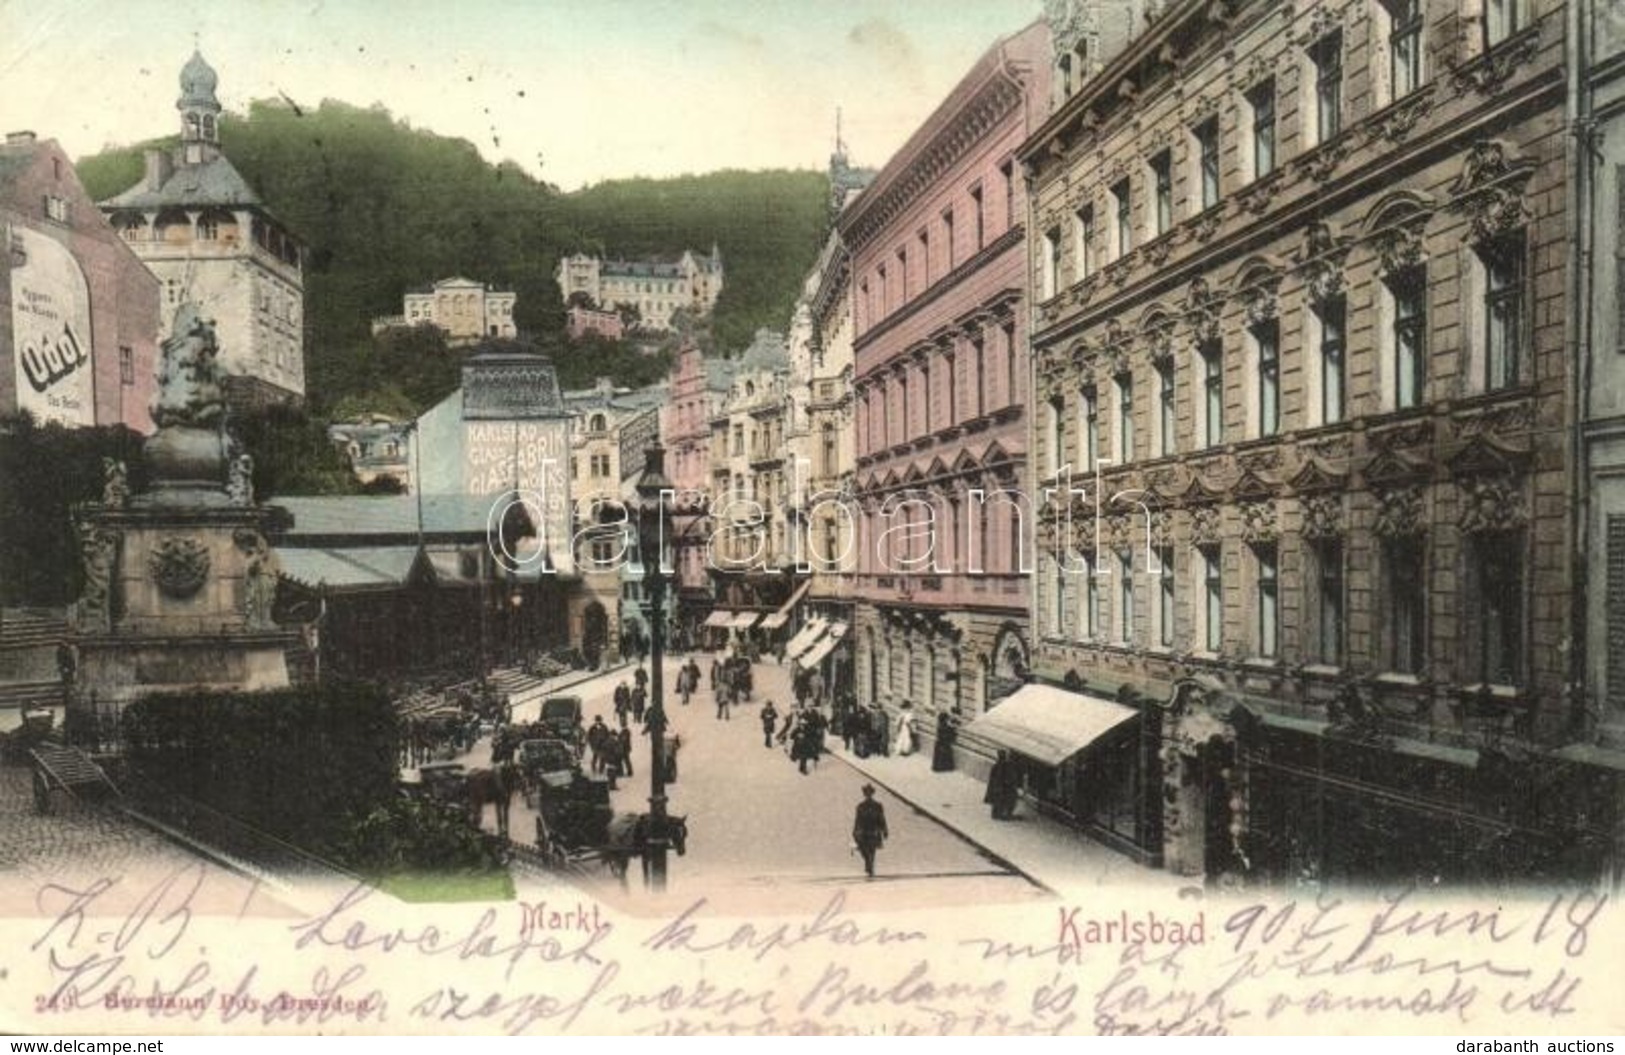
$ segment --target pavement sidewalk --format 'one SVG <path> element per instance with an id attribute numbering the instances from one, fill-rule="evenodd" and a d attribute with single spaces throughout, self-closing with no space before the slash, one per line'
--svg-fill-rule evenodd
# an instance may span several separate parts
<path id="1" fill-rule="evenodd" d="M 1177 893 L 1194 881 L 1138 864 L 1127 857 L 1090 840 L 1058 820 L 1033 813 L 1030 804 L 1024 804 L 1013 821 L 995 821 L 983 801 L 984 783 L 959 771 L 932 772 L 929 752 L 900 756 L 871 756 L 861 759 L 830 738 L 829 753 L 865 775 L 868 779 L 1041 885 L 1059 894 L 1108 886 L 1128 886 Z"/>

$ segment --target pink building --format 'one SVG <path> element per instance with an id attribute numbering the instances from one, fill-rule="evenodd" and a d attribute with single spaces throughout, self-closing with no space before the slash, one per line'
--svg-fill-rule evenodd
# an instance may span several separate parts
<path id="1" fill-rule="evenodd" d="M 679 506 L 688 509 L 706 506 L 710 500 L 711 446 L 711 417 L 728 391 L 733 364 L 724 358 L 707 359 L 698 347 L 690 345 L 680 350 L 668 379 L 669 402 L 661 409 L 660 432 L 666 451 L 666 472 L 676 486 Z M 678 586 L 677 620 L 693 635 L 712 609 L 712 592 L 705 545 L 710 533 L 709 520 L 695 522 L 692 533 L 674 540 Z"/>
<path id="2" fill-rule="evenodd" d="M 595 334 L 609 340 L 619 340 L 624 336 L 625 328 L 623 320 L 618 312 L 597 310 L 578 305 L 569 308 L 567 315 L 567 332 L 571 340 L 579 340 L 590 334 Z"/>
<path id="3" fill-rule="evenodd" d="M 851 256 L 855 327 L 857 692 L 860 702 L 878 701 L 890 709 L 912 702 L 916 732 L 930 738 L 938 711 L 958 709 L 969 720 L 1019 685 L 1028 667 L 1028 554 L 1021 550 L 1026 516 L 1028 367 L 1024 182 L 1014 152 L 1045 116 L 1049 91 L 1050 33 L 1039 22 L 995 44 L 837 221 Z"/>

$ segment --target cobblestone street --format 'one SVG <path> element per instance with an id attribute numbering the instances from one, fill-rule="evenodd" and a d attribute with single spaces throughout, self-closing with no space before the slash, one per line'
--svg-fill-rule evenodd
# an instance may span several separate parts
<path id="1" fill-rule="evenodd" d="M 78 804 L 54 793 L 51 814 L 41 815 L 34 808 L 29 767 L 0 765 L 0 881 L 0 916 L 35 916 L 49 908 L 48 884 L 83 890 L 104 879 L 112 883 L 91 914 L 126 912 L 150 889 L 148 884 L 182 872 L 198 876 L 200 883 L 191 903 L 195 911 L 206 914 L 288 915 L 293 911 L 266 888 L 247 877 L 215 865 L 128 818 L 111 806 Z"/>

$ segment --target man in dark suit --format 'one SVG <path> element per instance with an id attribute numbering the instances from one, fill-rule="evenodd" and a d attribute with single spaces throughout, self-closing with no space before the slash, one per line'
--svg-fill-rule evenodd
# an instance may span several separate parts
<path id="1" fill-rule="evenodd" d="M 889 835 L 883 805 L 874 799 L 875 789 L 872 784 L 865 784 L 862 788 L 863 800 L 857 805 L 854 819 L 853 840 L 864 860 L 866 875 L 873 877 L 875 873 L 875 858 L 877 852 Z"/>

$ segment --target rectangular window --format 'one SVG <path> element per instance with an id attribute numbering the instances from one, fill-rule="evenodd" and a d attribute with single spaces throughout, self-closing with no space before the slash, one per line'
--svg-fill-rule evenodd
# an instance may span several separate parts
<path id="1" fill-rule="evenodd" d="M 1218 117 L 1210 117 L 1193 128 L 1197 149 L 1202 208 L 1207 209 L 1217 204 L 1220 198 L 1220 146 Z"/>
<path id="2" fill-rule="evenodd" d="M 900 306 L 907 303 L 909 296 L 909 274 L 907 248 L 898 248 L 896 252 L 896 256 L 900 298 Z"/>
<path id="3" fill-rule="evenodd" d="M 1083 632 L 1085 639 L 1093 640 L 1099 637 L 1099 577 L 1097 573 L 1098 560 L 1092 556 L 1085 558 L 1087 565 L 1086 569 Z"/>
<path id="4" fill-rule="evenodd" d="M 971 188 L 970 192 L 975 220 L 975 248 L 979 251 L 984 247 L 986 226 L 982 186 L 978 185 Z"/>
<path id="5" fill-rule="evenodd" d="M 1425 305 L 1426 283 L 1425 270 L 1418 265 L 1395 276 L 1388 283 L 1393 303 L 1393 359 L 1395 406 L 1400 409 L 1418 406 L 1422 401 L 1426 378 L 1426 347 L 1425 343 L 1426 311 Z"/>
<path id="6" fill-rule="evenodd" d="M 1120 643 L 1129 644 L 1133 642 L 1135 611 L 1133 550 L 1122 552 L 1119 556 L 1119 593 L 1120 597 L 1118 635 Z"/>
<path id="7" fill-rule="evenodd" d="M 1320 327 L 1321 423 L 1330 424 L 1343 421 L 1345 414 L 1346 301 L 1342 298 L 1335 298 L 1320 305 L 1316 310 Z"/>
<path id="8" fill-rule="evenodd" d="M 1045 559 L 1044 574 L 1048 581 L 1047 590 L 1043 591 L 1047 599 L 1041 627 L 1046 636 L 1058 638 L 1064 636 L 1065 602 L 1063 579 L 1064 574 L 1059 556 L 1047 555 Z"/>
<path id="9" fill-rule="evenodd" d="M 1486 343 L 1485 353 L 1485 389 L 1491 391 L 1512 386 L 1518 382 L 1522 356 L 1524 285 L 1524 239 L 1520 236 L 1506 238 L 1485 249 L 1482 254 L 1485 278 L 1484 302 Z"/>
<path id="10" fill-rule="evenodd" d="M 1013 161 L 1007 161 L 999 167 L 1003 192 L 1004 201 L 1006 230 L 1014 227 L 1016 223 L 1014 166 Z"/>
<path id="11" fill-rule="evenodd" d="M 982 338 L 978 337 L 972 340 L 975 370 L 975 381 L 974 390 L 976 398 L 976 415 L 980 417 L 986 413 L 986 391 L 987 381 L 985 357 L 985 343 Z"/>
<path id="12" fill-rule="evenodd" d="M 1280 431 L 1280 390 L 1279 321 L 1271 319 L 1253 328 L 1253 334 L 1257 349 L 1257 366 L 1258 420 L 1260 436 L 1273 436 Z"/>
<path id="13" fill-rule="evenodd" d="M 1223 351 L 1221 342 L 1216 338 L 1203 342 L 1200 351 L 1203 370 L 1205 444 L 1212 447 L 1223 442 L 1223 406 L 1224 400 L 1223 383 Z"/>
<path id="14" fill-rule="evenodd" d="M 1253 547 L 1256 569 L 1257 636 L 1256 643 L 1257 655 L 1262 658 L 1274 658 L 1278 655 L 1280 620 L 1278 564 L 1277 546 L 1271 544 L 1258 544 Z"/>
<path id="15" fill-rule="evenodd" d="M 1075 227 L 1077 243 L 1075 249 L 1077 264 L 1077 279 L 1081 280 L 1088 277 L 1094 271 L 1093 246 L 1095 237 L 1094 222 L 1094 212 L 1092 207 L 1085 207 L 1077 212 L 1075 218 Z"/>
<path id="16" fill-rule="evenodd" d="M 1064 434 L 1064 400 L 1058 395 L 1047 401 L 1048 447 L 1047 458 L 1052 473 L 1058 473 L 1065 461 Z"/>
<path id="17" fill-rule="evenodd" d="M 1389 53 L 1391 83 L 1390 100 L 1397 100 L 1409 94 L 1422 84 L 1422 33 L 1424 24 L 1421 0 L 1381 0 L 1388 18 Z"/>
<path id="18" fill-rule="evenodd" d="M 955 219 L 953 210 L 949 209 L 943 213 L 942 217 L 944 233 L 944 240 L 947 251 L 947 266 L 949 270 L 953 269 L 957 263 L 955 239 Z"/>
<path id="19" fill-rule="evenodd" d="M 1085 388 L 1080 393 L 1080 452 L 1081 472 L 1093 473 L 1097 467 L 1098 419 L 1098 405 L 1095 388 Z"/>
<path id="20" fill-rule="evenodd" d="M 1172 647 L 1174 643 L 1175 611 L 1175 573 L 1173 565 L 1173 552 L 1171 548 L 1164 547 L 1158 550 L 1158 562 L 1161 570 L 1158 577 L 1159 595 L 1159 642 L 1162 647 Z"/>
<path id="21" fill-rule="evenodd" d="M 1131 251 L 1133 243 L 1131 216 L 1130 183 L 1126 177 L 1113 186 L 1110 191 L 1114 203 L 1115 217 L 1116 257 L 1120 258 Z"/>
<path id="22" fill-rule="evenodd" d="M 1523 27 L 1525 18 L 1524 4 L 1526 0 L 1485 0 L 1485 21 L 1484 25 L 1486 46 L 1491 47 L 1515 34 Z"/>
<path id="23" fill-rule="evenodd" d="M 879 313 L 883 318 L 891 309 L 887 269 L 882 264 L 877 270 L 879 306 Z"/>
<path id="24" fill-rule="evenodd" d="M 927 288 L 931 283 L 931 270 L 930 237 L 928 230 L 922 229 L 917 233 L 919 254 L 922 271 L 921 288 Z"/>
<path id="25" fill-rule="evenodd" d="M 1116 379 L 1118 411 L 1117 464 L 1122 465 L 1133 460 L 1134 454 L 1133 385 L 1132 374 L 1121 374 Z"/>
<path id="26" fill-rule="evenodd" d="M 1056 296 L 1060 266 L 1061 242 L 1061 233 L 1059 228 L 1052 228 L 1044 234 L 1041 249 L 1039 297 L 1042 301 Z"/>
<path id="27" fill-rule="evenodd" d="M 1222 554 L 1220 549 L 1215 546 L 1198 549 L 1203 571 L 1203 602 L 1204 642 L 1206 650 L 1211 653 L 1217 653 L 1222 649 L 1223 635 L 1223 601 Z"/>
<path id="28" fill-rule="evenodd" d="M 957 383 L 956 358 L 953 354 L 947 354 L 944 360 L 944 370 L 946 385 L 945 401 L 947 412 L 947 424 L 952 425 L 959 421 L 959 411 L 957 405 L 958 388 Z"/>
<path id="29" fill-rule="evenodd" d="M 1171 228 L 1173 220 L 1172 154 L 1170 150 L 1164 150 L 1151 159 L 1150 166 L 1154 189 L 1155 213 L 1155 234 L 1160 236 Z"/>
<path id="30" fill-rule="evenodd" d="M 1317 142 L 1324 143 L 1337 136 L 1341 130 L 1342 76 L 1342 33 L 1334 31 L 1315 44 L 1309 53 L 1315 68 L 1315 110 Z"/>
<path id="31" fill-rule="evenodd" d="M 1406 674 L 1422 674 L 1425 660 L 1425 624 L 1426 586 L 1423 545 L 1420 538 L 1388 539 L 1382 546 L 1382 578 L 1383 600 L 1381 621 L 1384 638 L 1384 659 L 1389 670 Z"/>
<path id="32" fill-rule="evenodd" d="M 1157 368 L 1159 391 L 1159 453 L 1164 456 L 1176 453 L 1176 437 L 1175 372 L 1172 360 L 1161 363 Z"/>
<path id="33" fill-rule="evenodd" d="M 1275 81 L 1271 78 L 1264 81 L 1245 94 L 1252 113 L 1253 175 L 1255 179 L 1264 177 L 1275 169 Z"/>
<path id="34" fill-rule="evenodd" d="M 1326 540 L 1313 544 L 1311 554 L 1315 564 L 1313 581 L 1316 593 L 1313 610 L 1316 614 L 1315 657 L 1323 663 L 1340 667 L 1343 661 L 1344 615 L 1343 545 L 1339 540 Z"/>
<path id="35" fill-rule="evenodd" d="M 121 385 L 128 386 L 135 384 L 134 368 L 133 347 L 120 345 L 119 350 L 119 372 Z"/>
<path id="36" fill-rule="evenodd" d="M 1006 370 L 1006 405 L 1015 405 L 1020 401 L 1019 362 L 1014 323 L 1006 323 L 1001 328 Z"/>
<path id="37" fill-rule="evenodd" d="M 1471 602 L 1468 612 L 1471 635 L 1469 659 L 1473 666 L 1462 680 L 1504 686 L 1516 686 L 1523 682 L 1523 609 L 1524 575 L 1523 536 L 1516 532 L 1492 532 L 1472 537 L 1469 545 Z"/>

